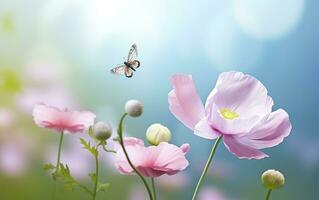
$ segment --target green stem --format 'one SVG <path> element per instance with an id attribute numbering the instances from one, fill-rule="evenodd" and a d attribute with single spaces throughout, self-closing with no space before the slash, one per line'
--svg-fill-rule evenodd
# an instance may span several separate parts
<path id="1" fill-rule="evenodd" d="M 222 136 L 221 136 L 219 137 L 218 137 L 212 149 L 206 164 L 202 173 L 196 186 L 195 190 L 193 194 L 192 200 L 195 200 L 200 187 L 203 180 L 207 172 L 212 161 L 218 146 L 222 139 Z"/>
<path id="2" fill-rule="evenodd" d="M 95 174 L 95 181 L 94 186 L 93 193 L 92 197 L 93 195 L 93 200 L 97 199 L 96 198 L 97 191 L 98 181 L 99 172 L 98 157 L 98 145 L 96 148 L 96 153 L 94 157 L 95 157 L 95 163 L 96 167 Z"/>
<path id="3" fill-rule="evenodd" d="M 123 125 L 124 119 L 127 115 L 127 113 L 124 113 L 120 120 L 119 127 L 118 125 L 118 130 L 119 142 L 124 153 L 128 162 L 131 167 L 140 178 L 145 186 L 146 189 L 148 193 L 150 200 L 154 200 L 152 196 L 152 193 L 149 186 L 148 185 L 145 179 L 142 175 L 135 167 L 131 161 L 126 150 L 123 139 Z"/>
<path id="4" fill-rule="evenodd" d="M 60 139 L 59 143 L 58 152 L 56 165 L 56 169 L 55 174 L 57 174 L 59 170 L 60 164 L 61 151 L 62 147 L 64 132 L 62 131 L 60 135 Z"/>
<path id="5" fill-rule="evenodd" d="M 155 182 L 154 177 L 151 178 L 153 192 L 153 196 L 154 200 L 158 199 L 157 198 L 156 195 Z"/>
<path id="6" fill-rule="evenodd" d="M 269 200 L 270 199 L 270 195 L 272 191 L 272 189 L 269 189 L 266 196 L 266 200 Z"/>

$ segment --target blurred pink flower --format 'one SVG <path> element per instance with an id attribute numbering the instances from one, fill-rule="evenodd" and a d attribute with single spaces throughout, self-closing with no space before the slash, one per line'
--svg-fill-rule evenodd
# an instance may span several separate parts
<path id="1" fill-rule="evenodd" d="M 205 187 L 207 188 L 203 188 L 200 192 L 199 195 L 198 200 L 227 200 L 229 199 L 225 197 L 221 192 L 214 188 L 210 187 Z"/>
<path id="2" fill-rule="evenodd" d="M 63 131 L 67 131 L 71 133 L 82 132 L 88 129 L 92 124 L 93 126 L 96 115 L 88 111 L 83 112 L 75 111 L 61 110 L 55 107 L 44 105 L 46 104 L 38 104 L 34 106 L 33 113 L 33 117 L 36 124 L 41 127 L 50 129 L 55 130 L 60 132 Z"/>
<path id="3" fill-rule="evenodd" d="M 151 177 L 156 177 L 160 176 L 164 174 L 173 175 L 186 168 L 189 164 L 184 155 L 189 151 L 189 144 L 184 144 L 180 147 L 164 142 L 161 143 L 157 146 L 153 146 L 145 147 L 143 141 L 139 139 L 131 137 L 124 138 L 124 144 L 129 155 L 129 157 L 133 164 L 144 176 Z M 130 166 L 120 146 L 115 149 L 117 149 L 115 164 L 118 170 L 123 174 L 127 175 L 131 175 L 134 171 Z"/>
<path id="4" fill-rule="evenodd" d="M 15 118 L 14 113 L 12 110 L 4 108 L 1 108 L 0 111 L 0 131 L 2 127 L 3 128 L 7 128 L 10 127 L 14 125 Z"/>
<path id="5" fill-rule="evenodd" d="M 10 176 L 17 176 L 21 175 L 26 171 L 29 166 L 30 162 L 32 143 L 28 138 L 20 136 L 17 136 L 13 134 L 10 134 L 10 138 L 8 137 L 4 139 L 5 140 L 1 142 L 0 147 L 0 172 L 4 172 L 6 174 Z"/>
<path id="6" fill-rule="evenodd" d="M 269 156 L 257 149 L 273 147 L 281 143 L 285 137 L 289 136 L 291 129 L 291 124 L 287 113 L 282 108 L 272 112 L 273 101 L 271 97 L 267 95 L 267 91 L 263 84 L 253 77 L 239 72 L 225 72 L 220 75 L 216 85 L 208 97 L 204 106 L 197 92 L 191 75 L 174 75 L 171 79 L 174 88 L 168 95 L 169 109 L 184 125 L 193 130 L 196 135 L 208 139 L 214 139 L 223 135 L 224 143 L 228 150 L 240 158 L 255 159 L 261 159 Z"/>

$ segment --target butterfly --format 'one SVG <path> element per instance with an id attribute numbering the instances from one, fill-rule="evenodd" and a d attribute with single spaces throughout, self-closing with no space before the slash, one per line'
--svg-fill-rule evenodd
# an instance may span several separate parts
<path id="1" fill-rule="evenodd" d="M 136 44 L 133 44 L 130 49 L 126 60 L 123 65 L 121 65 L 112 69 L 111 68 L 111 73 L 119 75 L 124 75 L 128 78 L 131 78 L 136 70 L 136 69 L 140 67 L 140 61 L 137 60 L 138 53 Z"/>

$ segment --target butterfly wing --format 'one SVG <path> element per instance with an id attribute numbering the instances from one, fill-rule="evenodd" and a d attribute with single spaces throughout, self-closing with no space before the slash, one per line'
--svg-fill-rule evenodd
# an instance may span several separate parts
<path id="1" fill-rule="evenodd" d="M 127 78 L 131 78 L 133 75 L 133 70 L 131 68 L 127 67 L 124 68 L 124 73 Z"/>
<path id="2" fill-rule="evenodd" d="M 136 60 L 137 56 L 138 56 L 137 45 L 135 44 L 133 44 L 130 49 L 127 60 L 127 62 L 130 62 Z"/>
<path id="3" fill-rule="evenodd" d="M 130 66 L 131 67 L 135 69 L 136 69 L 140 66 L 140 62 L 137 60 L 131 60 L 133 61 L 129 61 L 128 63 Z"/>
<path id="4" fill-rule="evenodd" d="M 125 71 L 127 67 L 126 65 L 122 65 L 117 67 L 116 67 L 110 70 L 111 72 L 112 73 L 118 75 L 126 75 L 126 72 Z"/>

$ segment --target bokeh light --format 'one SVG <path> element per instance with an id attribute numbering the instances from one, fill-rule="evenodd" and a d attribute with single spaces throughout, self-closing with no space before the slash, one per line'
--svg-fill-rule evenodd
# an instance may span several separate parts
<path id="1" fill-rule="evenodd" d="M 261 0 L 257 1 L 251 0 L 234 0 L 233 10 L 235 18 L 238 23 L 244 32 L 256 38 L 261 39 L 276 39 L 286 34 L 295 29 L 303 15 L 304 7 L 304 0 L 284 0 L 280 1 L 272 0 Z"/>
<path id="2" fill-rule="evenodd" d="M 143 101 L 144 113 L 140 118 L 128 118 L 125 123 L 124 134 L 145 139 L 145 131 L 150 124 L 160 123 L 171 129 L 173 144 L 190 143 L 190 151 L 187 155 L 190 164 L 184 172 L 172 177 L 165 176 L 155 180 L 160 199 L 189 199 L 212 146 L 212 141 L 197 137 L 174 117 L 168 110 L 167 95 L 171 88 L 169 77 L 175 73 L 192 74 L 201 98 L 205 99 L 215 84 L 218 74 L 223 71 L 236 70 L 253 75 L 264 83 L 277 105 L 281 105 L 289 113 L 293 126 L 292 134 L 280 145 L 265 151 L 271 157 L 258 161 L 240 160 L 228 152 L 223 145 L 217 150 L 216 157 L 203 185 L 202 195 L 210 199 L 215 195 L 219 198 L 239 200 L 254 200 L 264 198 L 265 191 L 260 182 L 260 173 L 269 168 L 275 168 L 284 172 L 287 179 L 285 187 L 273 193 L 273 199 L 305 200 L 317 200 L 319 180 L 316 175 L 319 169 L 318 135 L 319 131 L 317 124 L 319 118 L 316 107 L 319 101 L 318 78 L 319 49 L 318 38 L 319 1 L 291 0 L 227 0 L 177 1 L 163 0 L 116 0 L 67 1 L 61 0 L 31 0 L 27 2 L 12 0 L 1 0 L 0 5 L 0 189 L 0 199 L 16 200 L 29 199 L 36 200 L 51 199 L 54 183 L 49 174 L 42 169 L 44 163 L 55 161 L 58 139 L 57 133 L 39 128 L 34 124 L 31 113 L 35 103 L 44 102 L 58 107 L 93 111 L 97 116 L 97 121 L 109 121 L 114 129 L 112 137 L 116 137 L 117 122 L 124 111 L 124 103 L 131 98 Z M 140 200 L 147 199 L 143 186 L 137 176 L 123 176 L 114 168 L 114 154 L 101 153 L 101 180 L 112 184 L 108 192 L 99 194 L 98 199 Z M 66 134 L 62 156 L 63 162 L 68 163 L 75 176 L 85 184 L 91 186 L 88 174 L 94 170 L 93 158 L 80 146 L 79 137 L 88 138 L 87 133 L 79 134 Z M 137 43 L 141 65 L 131 79 L 111 74 L 110 69 L 122 63 L 133 43 Z M 81 190 L 67 191 L 58 183 L 56 200 L 69 199 L 85 200 L 89 198 Z M 108 141 L 108 148 L 113 149 L 117 141 Z"/>

